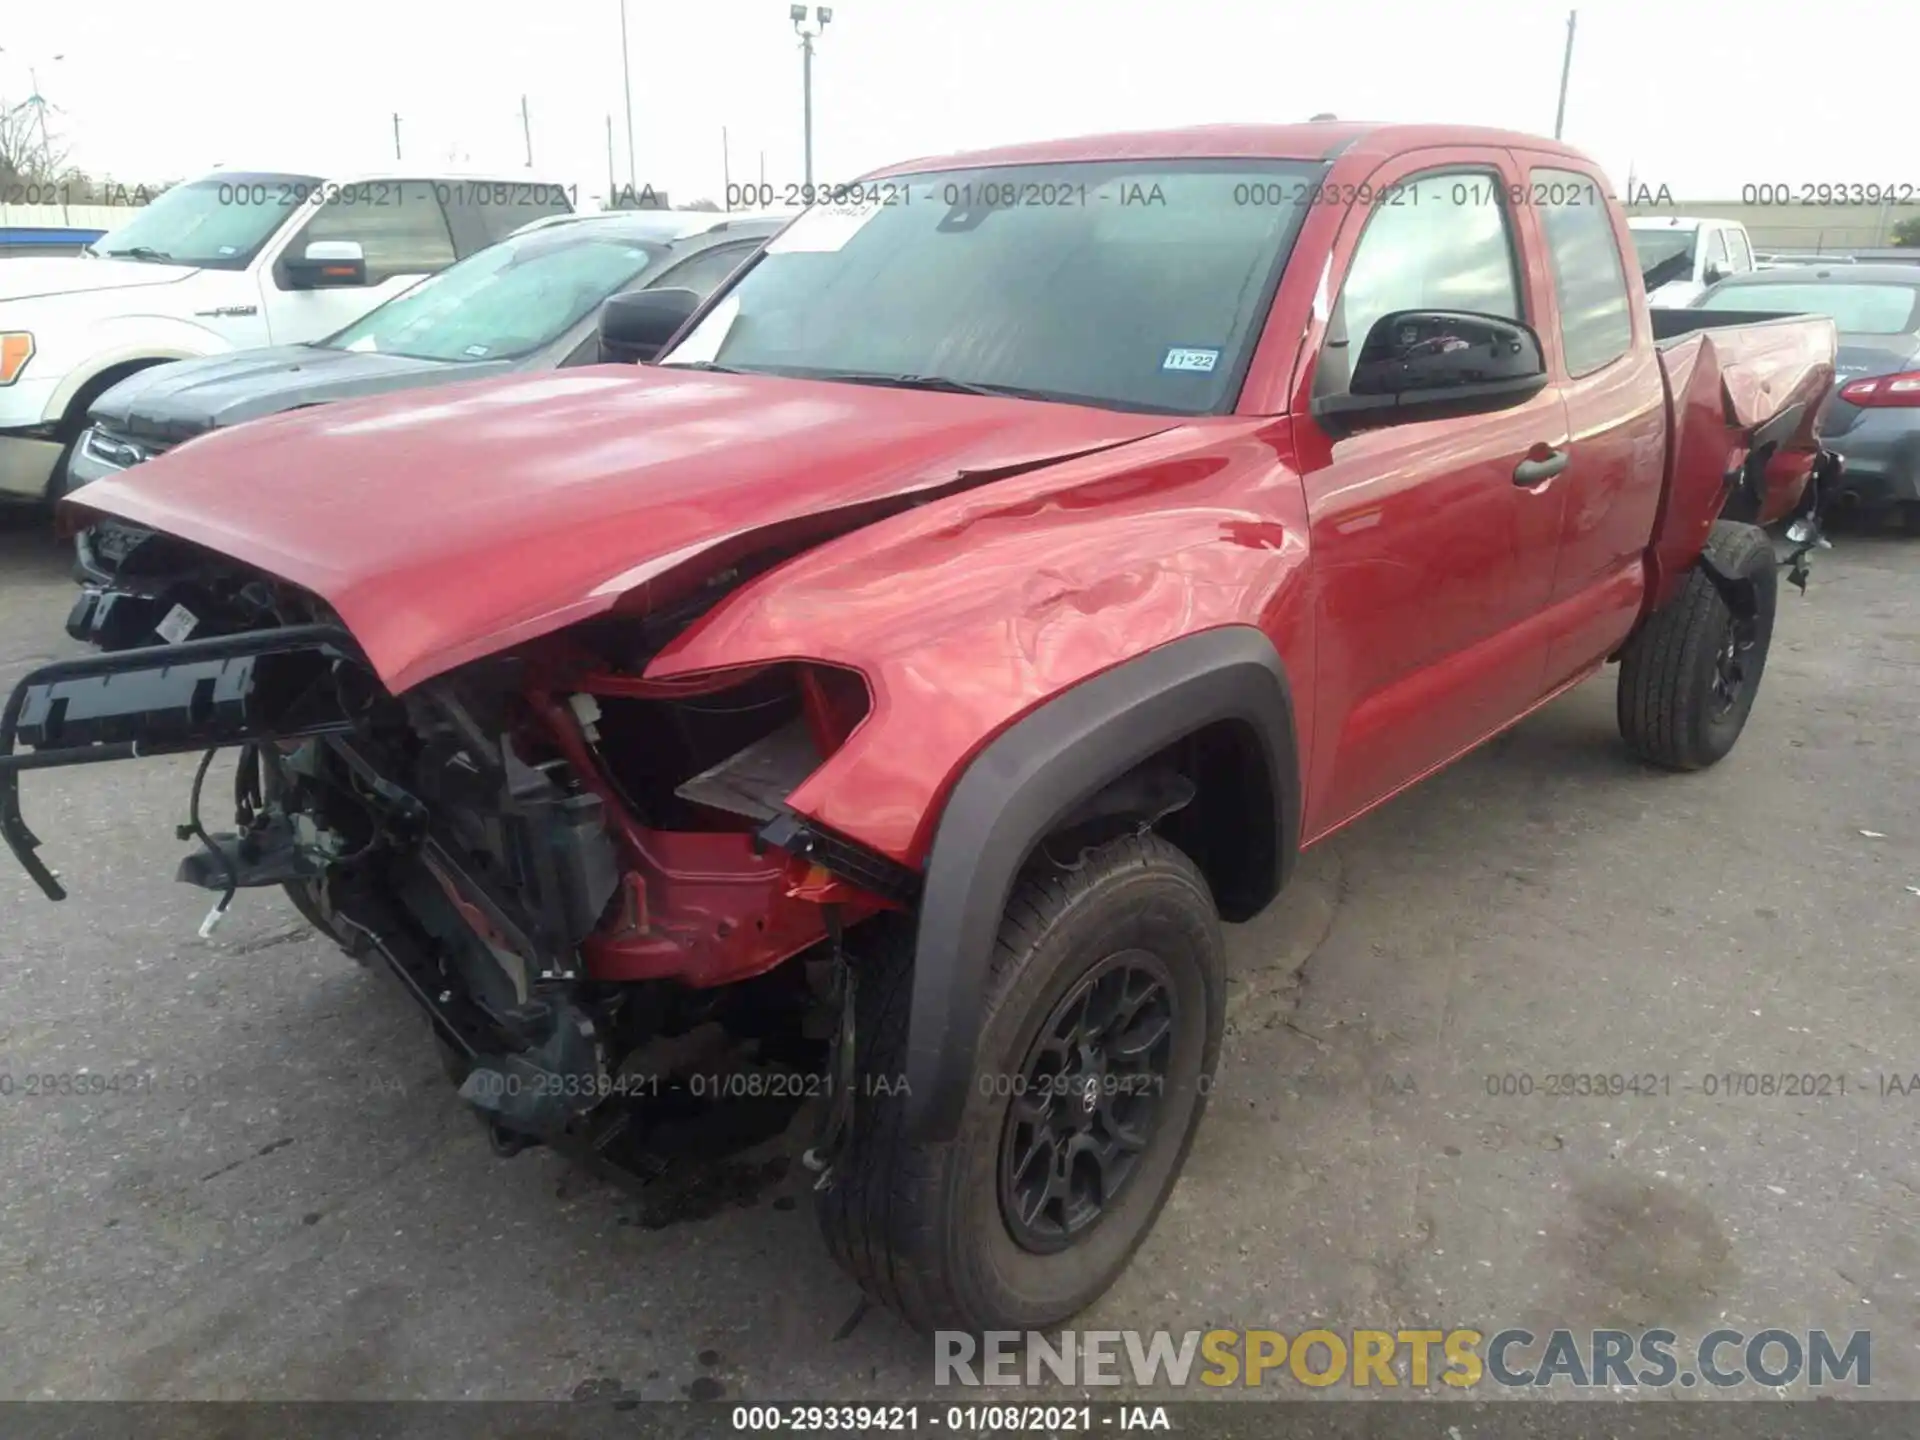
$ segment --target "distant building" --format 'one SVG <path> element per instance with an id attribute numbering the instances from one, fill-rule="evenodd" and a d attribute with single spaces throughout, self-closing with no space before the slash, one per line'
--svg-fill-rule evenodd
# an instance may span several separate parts
<path id="1" fill-rule="evenodd" d="M 1681 199 L 1655 204 L 1644 201 L 1637 186 L 1633 193 L 1639 202 L 1626 205 L 1629 216 L 1681 215 L 1738 221 L 1745 225 L 1757 253 L 1852 254 L 1867 248 L 1891 248 L 1894 228 L 1903 220 L 1920 214 L 1920 204 L 1801 204 L 1790 196 L 1785 203 L 1768 204 Z"/>

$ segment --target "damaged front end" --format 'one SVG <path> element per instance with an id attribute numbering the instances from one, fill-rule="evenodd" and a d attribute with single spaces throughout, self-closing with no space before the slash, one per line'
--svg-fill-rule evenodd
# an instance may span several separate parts
<path id="1" fill-rule="evenodd" d="M 861 676 L 827 664 L 788 663 L 667 681 L 646 680 L 632 626 L 609 618 L 455 670 L 394 696 L 324 603 L 263 576 L 215 569 L 187 585 L 89 593 L 72 624 L 103 651 L 41 667 L 20 680 L 0 713 L 0 836 L 51 899 L 66 894 L 20 811 L 22 772 L 154 755 L 202 752 L 180 837 L 196 841 L 177 878 L 216 894 L 204 935 L 242 889 L 282 886 L 305 916 L 363 961 L 382 960 L 428 1017 L 450 1074 L 504 1154 L 542 1142 L 617 1175 L 644 1175 L 685 1142 L 747 1144 L 783 1129 L 802 1100 L 828 1092 L 846 989 L 837 939 L 846 924 L 914 902 L 918 873 L 826 832 L 783 801 L 863 720 L 870 702 Z M 216 751 L 235 750 L 233 829 L 215 832 L 201 820 L 202 788 Z"/>

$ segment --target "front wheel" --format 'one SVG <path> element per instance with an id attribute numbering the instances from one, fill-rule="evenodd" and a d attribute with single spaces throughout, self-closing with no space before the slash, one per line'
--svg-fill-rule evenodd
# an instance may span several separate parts
<path id="1" fill-rule="evenodd" d="M 819 1202 L 820 1221 L 834 1256 L 867 1293 L 922 1330 L 1043 1329 L 1083 1309 L 1112 1284 L 1152 1227 L 1179 1173 L 1199 1122 L 1218 1059 L 1224 1020 L 1224 951 L 1211 894 L 1191 860 L 1163 839 L 1150 835 L 1121 838 L 1087 855 L 1078 870 L 1023 880 L 1008 904 L 993 954 L 972 1083 L 955 1140 L 936 1144 L 911 1143 L 904 1133 L 907 1024 L 912 975 L 911 927 L 883 920 L 854 962 L 856 1086 L 851 1130 Z"/>
<path id="2" fill-rule="evenodd" d="M 1723 573 L 1752 584 L 1757 609 L 1752 616 L 1736 615 L 1708 576 L 1696 566 L 1678 596 L 1653 614 L 1626 643 L 1619 676 L 1617 708 L 1619 728 L 1630 747 L 1645 760 L 1672 770 L 1698 770 L 1714 764 L 1732 750 L 1751 712 L 1767 659 L 1777 602 L 1777 567 L 1771 540 L 1758 526 L 1720 520 L 1713 527 L 1704 550 Z"/>

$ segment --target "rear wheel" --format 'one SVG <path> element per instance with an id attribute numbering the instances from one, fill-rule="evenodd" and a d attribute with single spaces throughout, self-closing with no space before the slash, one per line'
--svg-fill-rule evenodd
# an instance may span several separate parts
<path id="1" fill-rule="evenodd" d="M 1744 727 L 1758 691 L 1768 654 L 1777 600 L 1777 568 L 1771 540 L 1759 527 L 1721 520 L 1713 528 L 1704 551 L 1727 576 L 1751 582 L 1757 609 L 1752 616 L 1736 615 L 1702 569 L 1695 567 L 1678 596 L 1652 615 L 1629 640 L 1622 655 L 1617 704 L 1619 728 L 1630 747 L 1645 760 L 1672 770 L 1697 770 L 1713 764 L 1730 752 Z"/>
<path id="2" fill-rule="evenodd" d="M 1199 1122 L 1218 1057 L 1224 1018 L 1224 958 L 1217 917 L 1205 882 L 1187 856 L 1156 836 L 1128 836 L 1091 853 L 1079 870 L 1024 880 L 1007 907 L 993 958 L 972 1083 L 954 1141 L 916 1144 L 905 1135 L 907 1020 L 912 977 L 911 926 L 893 922 L 855 962 L 857 1085 L 850 1133 L 818 1204 L 831 1252 L 865 1291 L 920 1329 L 1027 1329 L 1052 1325 L 1083 1309 L 1112 1284 L 1149 1231 L 1175 1182 Z"/>

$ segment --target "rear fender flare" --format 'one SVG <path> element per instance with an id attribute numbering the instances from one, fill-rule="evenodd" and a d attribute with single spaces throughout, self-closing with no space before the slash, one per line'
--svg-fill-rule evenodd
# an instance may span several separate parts
<path id="1" fill-rule="evenodd" d="M 1271 641 L 1253 626 L 1231 626 L 1179 639 L 1081 682 L 1018 721 L 976 755 L 956 783 L 939 821 L 930 850 L 918 914 L 906 1074 L 908 1131 L 916 1141 L 940 1142 L 956 1134 L 971 1083 L 993 946 L 1016 878 L 1036 845 L 1065 818 L 1121 775 L 1183 738 L 1221 720 L 1245 722 L 1264 753 L 1274 810 L 1274 889 L 1285 883 L 1298 847 L 1300 791 L 1291 685 Z"/>

